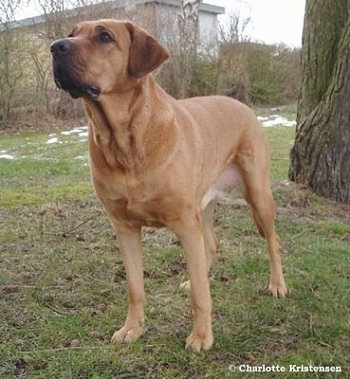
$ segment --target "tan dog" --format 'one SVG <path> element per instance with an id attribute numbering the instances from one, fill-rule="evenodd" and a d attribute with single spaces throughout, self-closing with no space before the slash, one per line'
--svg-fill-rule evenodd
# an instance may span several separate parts
<path id="1" fill-rule="evenodd" d="M 270 187 L 269 172 L 269 151 L 259 123 L 253 113 L 243 104 L 225 97 L 215 96 L 176 100 L 163 91 L 150 73 L 168 58 L 168 53 L 154 38 L 132 23 L 112 20 L 100 20 L 78 24 L 67 38 L 55 41 L 51 46 L 56 84 L 75 98 L 82 96 L 89 119 L 89 149 L 92 179 L 97 194 L 104 206 L 118 237 L 126 271 L 129 297 L 129 308 L 124 326 L 114 334 L 112 341 L 127 342 L 137 340 L 144 333 L 144 313 L 145 299 L 143 273 L 142 250 L 140 239 L 142 226 L 168 227 L 176 233 L 184 250 L 189 273 L 194 319 L 193 329 L 187 340 L 186 346 L 195 350 L 208 349 L 212 346 L 211 305 L 208 275 L 218 247 L 218 242 L 213 229 L 213 210 L 218 197 L 238 184 L 242 187 L 247 201 L 251 207 L 254 220 L 261 235 L 267 239 L 271 269 L 269 289 L 274 296 L 285 296 L 287 292 L 282 270 L 279 239 L 275 231 L 275 209 Z"/>

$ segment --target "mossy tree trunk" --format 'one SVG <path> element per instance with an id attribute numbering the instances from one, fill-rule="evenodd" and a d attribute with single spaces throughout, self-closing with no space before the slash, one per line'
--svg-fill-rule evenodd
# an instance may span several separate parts
<path id="1" fill-rule="evenodd" d="M 291 161 L 289 176 L 291 180 L 305 184 L 318 194 L 334 200 L 350 204 L 350 18 L 349 14 L 350 6 L 350 0 L 307 0 L 305 13 L 301 62 L 302 77 L 298 108 L 296 138 L 291 153 Z"/>

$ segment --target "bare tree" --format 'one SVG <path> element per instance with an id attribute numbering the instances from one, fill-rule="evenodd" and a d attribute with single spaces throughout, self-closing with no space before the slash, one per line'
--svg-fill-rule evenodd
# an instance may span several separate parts
<path id="1" fill-rule="evenodd" d="M 22 0 L 0 0 L 0 121 L 4 126 L 14 117 L 13 110 L 13 104 L 16 87 L 23 74 L 22 44 L 21 36 L 16 28 L 14 28 L 14 23 L 16 11 L 22 4 Z"/>
<path id="2" fill-rule="evenodd" d="M 246 42 L 250 40 L 250 37 L 245 33 L 247 28 L 251 22 L 251 17 L 242 17 L 238 12 L 229 14 L 229 21 L 225 25 L 219 24 L 219 40 L 221 44 L 230 44 L 242 42 Z"/>
<path id="3" fill-rule="evenodd" d="M 219 61 L 219 67 L 220 73 L 218 86 L 220 90 L 226 94 L 235 98 L 245 103 L 250 103 L 249 89 L 250 85 L 248 70 L 248 64 L 249 56 L 253 46 L 249 44 L 250 39 L 244 32 L 251 22 L 251 17 L 242 17 L 238 10 L 229 15 L 228 23 L 224 25 L 219 25 L 219 44 L 220 48 Z"/>
<path id="4" fill-rule="evenodd" d="M 191 80 L 193 72 L 193 64 L 196 60 L 197 54 L 198 32 L 198 27 L 199 7 L 202 1 L 203 0 L 182 0 L 181 6 L 180 27 L 180 63 L 181 67 L 180 86 L 180 97 L 186 97 L 187 93 L 187 87 Z"/>

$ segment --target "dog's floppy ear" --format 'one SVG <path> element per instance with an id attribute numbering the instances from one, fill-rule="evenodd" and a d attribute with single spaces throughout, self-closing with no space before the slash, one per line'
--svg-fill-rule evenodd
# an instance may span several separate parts
<path id="1" fill-rule="evenodd" d="M 128 70 L 130 75 L 139 78 L 149 73 L 155 69 L 169 57 L 168 51 L 154 38 L 148 34 L 142 29 L 135 25 L 127 21 L 127 27 L 130 33 L 131 38 L 131 42 L 129 54 Z"/>

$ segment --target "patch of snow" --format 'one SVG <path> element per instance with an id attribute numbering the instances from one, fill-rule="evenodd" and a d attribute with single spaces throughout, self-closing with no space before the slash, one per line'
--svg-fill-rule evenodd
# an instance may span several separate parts
<path id="1" fill-rule="evenodd" d="M 47 144 L 51 144 L 58 143 L 58 138 L 57 137 L 53 137 L 49 139 L 46 143 Z"/>
<path id="2" fill-rule="evenodd" d="M 79 137 L 83 138 L 84 137 L 88 137 L 88 131 L 84 131 L 86 132 L 81 132 L 79 133 Z"/>
<path id="3" fill-rule="evenodd" d="M 272 115 L 269 117 L 258 117 L 258 119 L 261 123 L 263 127 L 274 127 L 280 125 L 288 127 L 292 127 L 296 125 L 296 121 L 294 120 L 289 120 L 286 118 L 279 115 Z"/>
<path id="4" fill-rule="evenodd" d="M 77 133 L 80 137 L 84 137 L 88 135 L 88 127 L 86 126 L 82 126 L 84 127 L 77 127 L 70 130 L 61 132 L 62 135 L 69 136 L 69 135 Z"/>
<path id="5" fill-rule="evenodd" d="M 6 154 L 5 152 L 1 154 L 0 155 L 0 159 L 4 159 L 13 160 L 15 159 L 15 157 L 9 154 Z"/>

